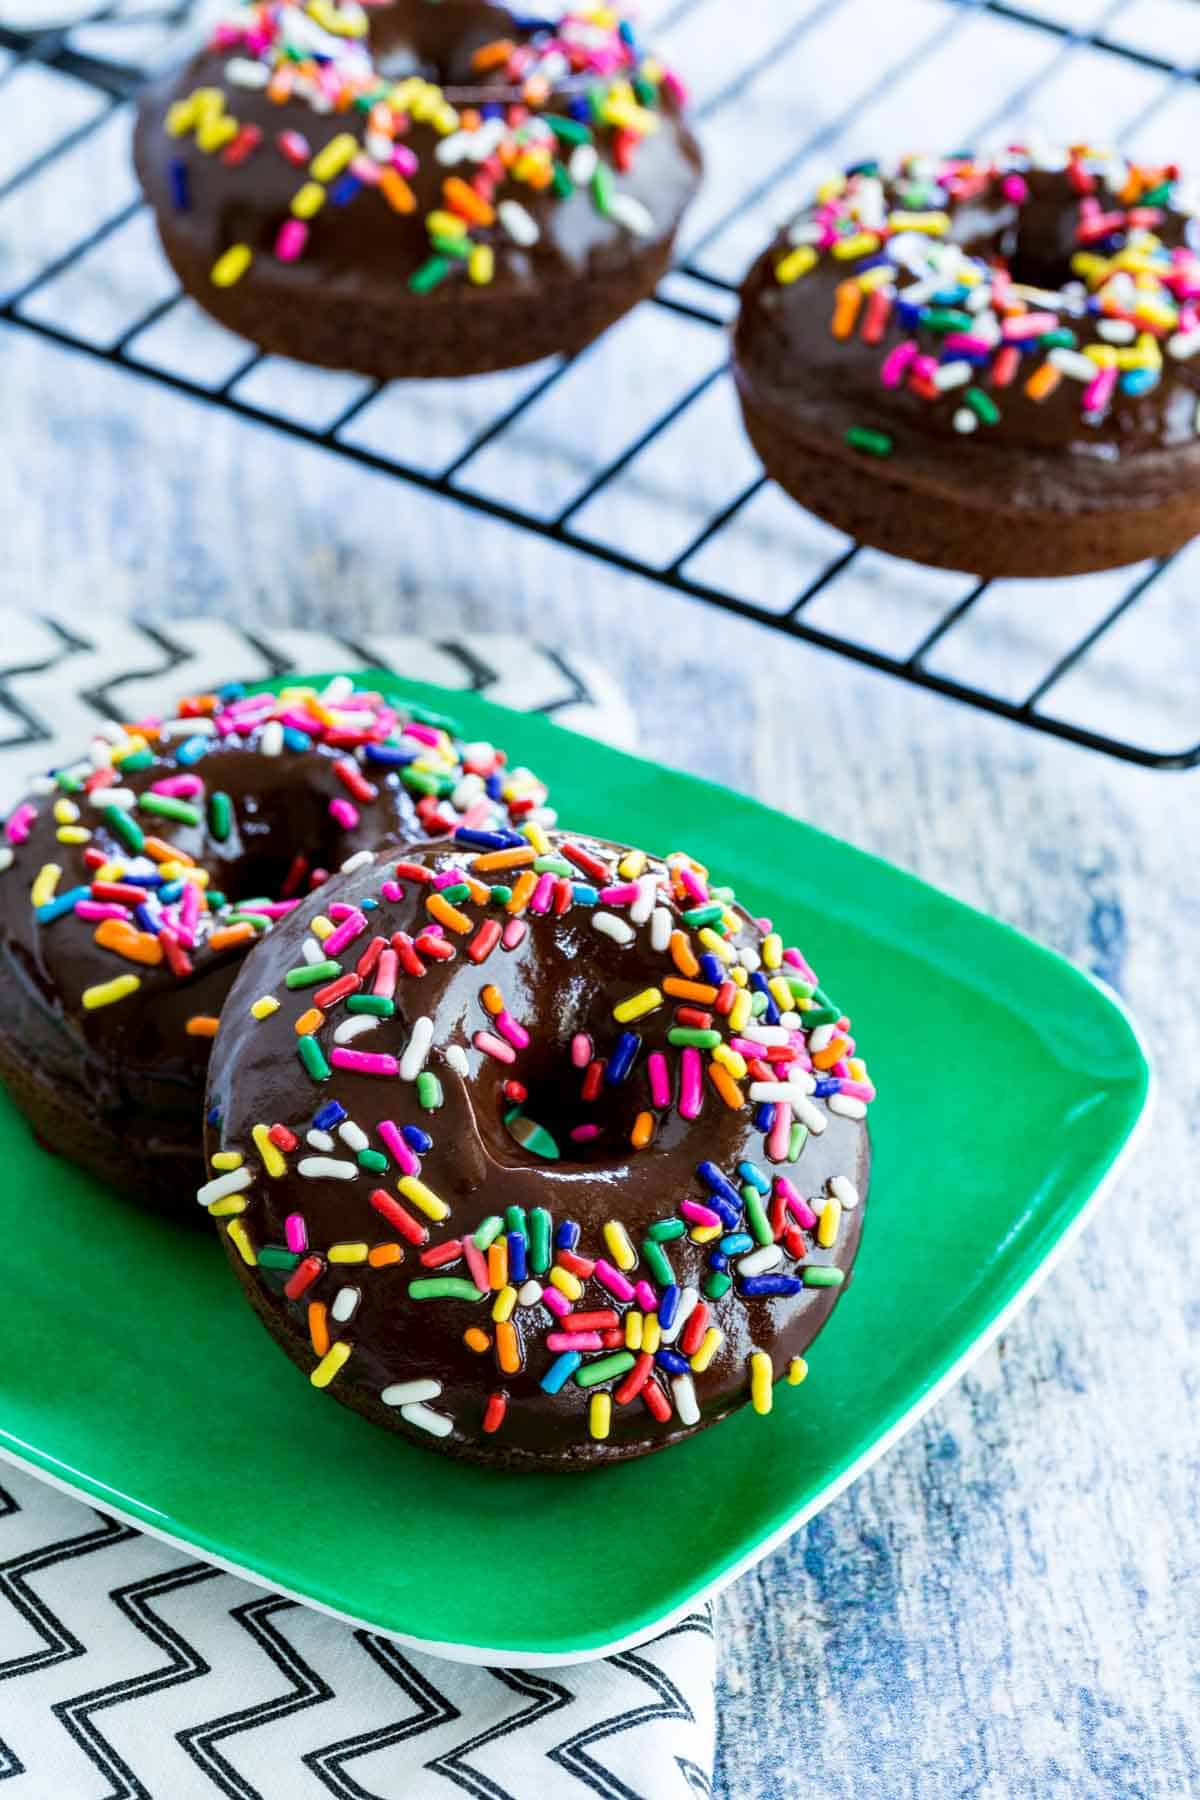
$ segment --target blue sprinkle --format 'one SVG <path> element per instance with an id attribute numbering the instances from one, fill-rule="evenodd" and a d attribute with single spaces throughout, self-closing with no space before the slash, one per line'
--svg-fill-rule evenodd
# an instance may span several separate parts
<path id="1" fill-rule="evenodd" d="M 700 956 L 699 963 L 705 981 L 710 985 L 719 987 L 725 979 L 724 968 L 720 960 L 714 953 L 706 952 Z"/>
<path id="2" fill-rule="evenodd" d="M 184 766 L 189 766 L 199 761 L 209 750 L 209 741 L 205 736 L 197 735 L 187 739 L 177 747 L 175 752 L 176 760 Z"/>
<path id="3" fill-rule="evenodd" d="M 389 767 L 400 767 L 407 766 L 416 760 L 419 752 L 386 744 L 367 744 L 364 748 L 364 756 L 366 761 Z"/>
<path id="4" fill-rule="evenodd" d="M 772 1127 L 774 1120 L 773 1108 L 771 1103 L 759 1103 L 756 1109 L 753 1121 L 755 1129 L 761 1133 L 767 1133 Z"/>
<path id="5" fill-rule="evenodd" d="M 598 905 L 599 897 L 598 890 L 592 885 L 580 883 L 572 883 L 572 890 L 575 903 L 588 906 Z"/>
<path id="6" fill-rule="evenodd" d="M 1133 369 L 1125 372 L 1120 379 L 1121 390 L 1125 393 L 1133 395 L 1141 395 L 1150 391 L 1158 385 L 1159 376 L 1157 371 L 1150 369 Z"/>
<path id="7" fill-rule="evenodd" d="M 574 1251 L 580 1240 L 581 1229 L 577 1221 L 567 1219 L 562 1221 L 555 1231 L 554 1240 L 555 1248 Z"/>
<path id="8" fill-rule="evenodd" d="M 710 1267 L 714 1270 L 720 1272 L 727 1271 L 729 1264 L 729 1258 L 720 1250 L 715 1250 L 709 1253 L 707 1260 Z"/>
<path id="9" fill-rule="evenodd" d="M 495 770 L 485 779 L 485 791 L 494 802 L 502 798 L 504 782 L 503 776 L 499 770 Z M 510 835 L 514 844 L 522 844 L 527 842 L 515 833 Z"/>
<path id="10" fill-rule="evenodd" d="M 427 1132 L 415 1125 L 404 1125 L 401 1134 L 411 1149 L 421 1156 L 433 1148 L 433 1139 Z"/>
<path id="11" fill-rule="evenodd" d="M 494 119 L 504 117 L 503 107 L 498 102 L 488 102 L 482 106 L 480 110 L 483 118 L 488 119 Z"/>
<path id="12" fill-rule="evenodd" d="M 507 1232 L 506 1237 L 508 1249 L 508 1270 L 510 1281 L 515 1284 L 523 1282 L 527 1276 L 527 1239 L 519 1232 Z"/>
<path id="13" fill-rule="evenodd" d="M 329 191 L 329 197 L 332 204 L 342 206 L 350 202 L 360 190 L 362 183 L 352 171 L 346 170 Z"/>
<path id="14" fill-rule="evenodd" d="M 379 904 L 378 899 L 371 897 L 367 897 L 360 900 L 358 904 L 363 911 L 366 912 L 377 908 Z"/>
<path id="15" fill-rule="evenodd" d="M 180 157 L 172 157 L 168 165 L 168 174 L 171 200 L 175 209 L 181 211 L 190 211 L 190 185 L 187 167 Z"/>
<path id="16" fill-rule="evenodd" d="M 738 1173 L 746 1184 L 753 1186 L 762 1196 L 770 1193 L 770 1180 L 757 1166 L 748 1161 L 743 1161 L 738 1164 Z"/>
<path id="17" fill-rule="evenodd" d="M 503 831 L 488 831 L 460 826 L 453 833 L 454 841 L 483 850 L 501 850 L 523 845 L 525 841 L 516 834 Z"/>
<path id="18" fill-rule="evenodd" d="M 217 699 L 223 703 L 230 703 L 245 696 L 246 690 L 245 683 L 234 681 L 222 685 L 217 691 Z"/>
<path id="19" fill-rule="evenodd" d="M 823 1098 L 840 1091 L 840 1078 L 823 1078 L 817 1080 L 813 1093 L 814 1097 Z"/>
<path id="20" fill-rule="evenodd" d="M 558 1393 L 583 1362 L 582 1354 L 578 1352 L 564 1352 L 557 1357 L 541 1380 L 540 1385 L 543 1391 L 552 1395 Z"/>
<path id="21" fill-rule="evenodd" d="M 642 1040 L 638 1034 L 626 1031 L 620 1034 L 605 1067 L 605 1082 L 609 1085 L 618 1085 L 628 1076 L 636 1059 Z"/>
<path id="22" fill-rule="evenodd" d="M 136 905 L 134 909 L 134 918 L 143 931 L 158 936 L 160 929 L 160 923 L 155 913 L 143 902 Z"/>
<path id="23" fill-rule="evenodd" d="M 767 1002 L 764 1015 L 768 1023 L 772 1025 L 778 1024 L 780 1017 L 779 1009 L 770 992 L 766 977 L 759 971 L 754 971 L 749 977 L 749 985 L 755 991 L 764 995 Z"/>
<path id="24" fill-rule="evenodd" d="M 573 96 L 570 101 L 568 107 L 569 116 L 580 122 L 588 123 L 591 117 L 590 106 L 586 98 L 582 96 Z"/>
<path id="25" fill-rule="evenodd" d="M 674 1322 L 678 1312 L 680 1301 L 680 1288 L 675 1283 L 664 1288 L 660 1298 L 657 1313 L 659 1324 L 663 1330 L 668 1330 Z"/>
<path id="26" fill-rule="evenodd" d="M 61 894 L 36 909 L 36 918 L 39 923 L 50 923 L 67 913 L 72 912 L 77 902 L 81 900 L 87 900 L 90 896 L 90 887 L 80 886 Z"/>
<path id="27" fill-rule="evenodd" d="M 312 748 L 313 739 L 309 734 L 295 727 L 286 726 L 283 733 L 283 741 L 286 748 L 297 753 L 304 753 Z"/>
<path id="28" fill-rule="evenodd" d="M 793 1296 L 803 1291 L 803 1282 L 796 1278 L 778 1275 L 761 1275 L 743 1278 L 741 1282 L 741 1292 L 746 1296 Z"/>
<path id="29" fill-rule="evenodd" d="M 219 1128 L 222 1121 L 222 1109 L 220 1104 L 216 1104 L 209 1109 L 207 1116 L 207 1124 L 215 1128 Z"/>
<path id="30" fill-rule="evenodd" d="M 312 1125 L 314 1129 L 326 1131 L 345 1120 L 348 1115 L 345 1108 L 335 1100 L 330 1100 L 313 1116 Z"/>
<path id="31" fill-rule="evenodd" d="M 722 1238 L 719 1245 L 722 1252 L 729 1256 L 733 1256 L 751 1250 L 754 1244 L 754 1239 L 747 1233 L 733 1233 Z"/>
<path id="32" fill-rule="evenodd" d="M 182 896 L 185 883 L 181 880 L 173 880 L 158 890 L 158 899 L 165 905 L 172 904 Z"/>
<path id="33" fill-rule="evenodd" d="M 742 1211 L 741 1197 L 721 1171 L 709 1160 L 698 1165 L 697 1173 L 710 1192 L 710 1203 L 727 1227 L 732 1228 L 739 1224 Z"/>
<path id="34" fill-rule="evenodd" d="M 662 1348 L 656 1353 L 655 1360 L 656 1364 L 674 1374 L 683 1374 L 688 1372 L 690 1368 L 689 1359 L 675 1350 L 668 1348 Z"/>
<path id="35" fill-rule="evenodd" d="M 160 875 L 140 874 L 129 872 L 122 875 L 121 880 L 123 885 L 140 887 L 148 890 L 161 888 L 166 885 L 164 877 Z"/>

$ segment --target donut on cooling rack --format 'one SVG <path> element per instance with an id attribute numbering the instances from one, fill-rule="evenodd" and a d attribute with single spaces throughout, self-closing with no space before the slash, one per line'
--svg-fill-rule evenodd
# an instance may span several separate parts
<path id="1" fill-rule="evenodd" d="M 476 374 L 578 350 L 652 290 L 668 264 L 679 221 L 699 182 L 700 152 L 681 119 L 682 91 L 675 77 L 644 53 L 619 7 L 511 9 L 474 0 L 392 0 L 365 10 L 352 0 L 250 5 L 220 23 L 204 53 L 142 99 L 134 155 L 167 255 L 187 292 L 218 320 L 270 352 L 383 378 Z"/>
<path id="2" fill-rule="evenodd" d="M 1195 195 L 1185 191 L 1176 166 L 1146 167 L 1078 146 L 1059 155 L 1014 148 L 989 159 L 911 157 L 889 172 L 865 163 L 830 181 L 754 265 L 744 285 L 735 341 L 735 373 L 746 425 L 769 474 L 805 506 L 865 543 L 920 561 L 989 576 L 1066 575 L 1168 554 L 1200 530 L 1200 226 Z"/>
<path id="3" fill-rule="evenodd" d="M 241 969 L 209 1076 L 208 1180 L 197 1197 L 215 1218 L 240 1282 L 268 1331 L 317 1386 L 377 1423 L 461 1458 L 515 1468 L 574 1468 L 636 1456 L 675 1442 L 748 1402 L 767 1412 L 776 1378 L 803 1379 L 803 1353 L 829 1315 L 858 1250 L 869 1161 L 866 1107 L 874 1092 L 845 1018 L 802 957 L 683 855 L 660 861 L 607 842 L 534 830 L 471 832 L 363 867 L 285 921 Z"/>
<path id="4" fill-rule="evenodd" d="M 0 1076 L 44 1143 L 118 1189 L 191 1219 L 203 1168 L 201 1140 L 204 1081 L 219 1014 L 246 952 L 334 869 L 381 842 L 443 832 L 458 821 L 489 829 L 541 813 L 545 790 L 525 771 L 506 772 L 501 754 L 484 744 L 461 746 L 438 724 L 423 722 L 382 696 L 340 680 L 320 692 L 307 686 L 256 697 L 231 688 L 183 702 L 175 719 L 104 729 L 79 761 L 53 773 L 10 813 L 0 839 L 0 965 L 6 998 L 0 1021 Z"/>

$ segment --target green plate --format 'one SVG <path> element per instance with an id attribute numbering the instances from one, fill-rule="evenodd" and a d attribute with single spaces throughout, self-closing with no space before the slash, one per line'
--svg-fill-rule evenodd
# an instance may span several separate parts
<path id="1" fill-rule="evenodd" d="M 663 1455 L 570 1477 L 504 1475 L 458 1464 L 391 1437 L 321 1397 L 266 1339 L 209 1235 L 145 1216 L 37 1146 L 16 1111 L 0 1097 L 5 1202 L 20 1253 L 20 1278 L 7 1284 L 0 1378 L 0 1450 L 107 1510 L 259 1582 L 441 1655 L 502 1665 L 552 1663 L 603 1655 L 647 1637 L 752 1564 L 822 1506 L 912 1424 L 1027 1297 L 1113 1171 L 1146 1107 L 1150 1075 L 1134 1026 L 1106 992 L 1055 954 L 878 860 L 728 791 L 607 748 L 535 716 L 377 673 L 371 679 L 453 715 L 467 738 L 492 738 L 553 780 L 553 798 L 569 824 L 662 851 L 685 847 L 709 863 L 757 910 L 772 913 L 849 1008 L 881 1095 L 871 1112 L 875 1150 L 870 1215 L 853 1286 L 814 1349 L 807 1383 L 779 1389 L 769 1417 L 744 1412 Z"/>

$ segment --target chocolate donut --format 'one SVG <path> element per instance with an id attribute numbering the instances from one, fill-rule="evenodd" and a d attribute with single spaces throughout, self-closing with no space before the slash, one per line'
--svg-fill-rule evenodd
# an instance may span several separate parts
<path id="1" fill-rule="evenodd" d="M 619 9 L 539 7 L 534 14 L 474 0 L 396 0 L 364 10 L 352 0 L 248 6 L 219 25 L 204 52 L 141 100 L 134 156 L 167 255 L 187 292 L 218 320 L 270 352 L 385 379 L 479 373 L 578 350 L 653 289 L 668 264 L 679 221 L 698 184 L 701 153 L 681 117 L 683 94 L 677 79 L 644 53 Z"/>
<path id="2" fill-rule="evenodd" d="M 743 287 L 733 356 L 746 428 L 769 474 L 805 506 L 861 541 L 894 554 L 983 576 L 1067 575 L 1169 554 L 1200 528 L 1200 218 L 1175 165 L 1151 168 L 1079 147 L 1056 155 L 1015 148 L 988 159 L 910 157 L 890 172 L 865 163 L 830 181 L 754 265 Z"/>
<path id="3" fill-rule="evenodd" d="M 0 963 L 6 1001 L 0 1019 L 0 1077 L 43 1141 L 117 1189 L 191 1219 L 202 1170 L 203 1086 L 219 1014 L 247 950 L 339 866 L 383 842 L 443 832 L 462 821 L 489 828 L 541 813 L 545 790 L 525 771 L 504 772 L 502 756 L 487 745 L 460 746 L 438 722 L 340 678 L 320 693 L 306 686 L 256 697 L 234 687 L 182 702 L 177 719 L 102 730 L 81 760 L 50 775 L 9 815 L 0 844 Z"/>
<path id="4" fill-rule="evenodd" d="M 859 1247 L 869 1159 L 866 1107 L 874 1093 L 845 1018 L 802 957 L 685 856 L 659 861 L 608 842 L 528 828 L 527 833 L 467 831 L 357 870 L 279 926 L 241 969 L 209 1068 L 208 1180 L 197 1197 L 218 1222 L 231 1263 L 265 1327 L 313 1383 L 371 1420 L 459 1458 L 512 1468 L 578 1468 L 632 1457 L 675 1443 L 748 1402 L 767 1412 L 776 1378 L 804 1379 L 803 1353 L 830 1314 Z"/>

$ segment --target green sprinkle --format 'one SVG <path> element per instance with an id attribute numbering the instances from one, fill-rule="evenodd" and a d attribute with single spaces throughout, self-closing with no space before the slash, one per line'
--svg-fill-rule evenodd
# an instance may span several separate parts
<path id="1" fill-rule="evenodd" d="M 613 182 L 611 173 L 602 162 L 592 177 L 591 188 L 593 201 L 598 211 L 604 216 L 610 216 L 613 193 Z"/>
<path id="2" fill-rule="evenodd" d="M 437 1076 L 427 1069 L 418 1075 L 416 1084 L 418 1104 L 426 1111 L 436 1111 L 443 1105 L 444 1097 L 442 1086 Z"/>
<path id="3" fill-rule="evenodd" d="M 408 286 L 411 291 L 422 293 L 430 291 L 446 278 L 453 266 L 450 260 L 444 256 L 433 255 L 409 276 Z"/>
<path id="4" fill-rule="evenodd" d="M 497 885 L 490 888 L 490 903 L 496 905 L 507 905 L 511 899 L 513 890 L 510 886 L 502 885 Z"/>
<path id="5" fill-rule="evenodd" d="M 440 256 L 460 260 L 468 260 L 475 245 L 467 237 L 449 237 L 435 234 L 431 236 L 431 246 Z"/>
<path id="6" fill-rule="evenodd" d="M 534 872 L 539 874 L 547 872 L 569 879 L 577 873 L 565 859 L 551 855 L 536 857 L 532 867 Z"/>
<path id="7" fill-rule="evenodd" d="M 1166 181 L 1143 193 L 1136 202 L 1140 207 L 1157 206 L 1163 206 L 1171 204 L 1173 197 L 1173 182 Z"/>
<path id="8" fill-rule="evenodd" d="M 557 197 L 564 199 L 570 197 L 575 191 L 575 184 L 566 167 L 561 163 L 555 163 L 552 172 L 552 186 Z"/>
<path id="9" fill-rule="evenodd" d="M 803 1011 L 801 1015 L 804 1030 L 809 1031 L 824 1024 L 835 1024 L 842 1014 L 831 1008 L 818 1006 Z"/>
<path id="10" fill-rule="evenodd" d="M 774 1233 L 764 1208 L 761 1193 L 752 1185 L 748 1183 L 741 1187 L 741 1193 L 746 1209 L 749 1226 L 758 1243 L 764 1246 L 774 1241 Z"/>
<path id="11" fill-rule="evenodd" d="M 454 905 L 469 898 L 471 894 L 471 888 L 466 882 L 450 884 L 439 890 L 443 899 Z"/>
<path id="12" fill-rule="evenodd" d="M 682 914 L 683 919 L 688 925 L 698 929 L 705 926 L 714 925 L 722 921 L 725 908 L 719 903 L 714 902 L 689 909 Z"/>
<path id="13" fill-rule="evenodd" d="M 972 315 L 960 309 L 949 307 L 930 307 L 922 309 L 920 316 L 920 324 L 931 331 L 941 334 L 956 332 L 969 332 L 973 329 L 974 321 Z"/>
<path id="14" fill-rule="evenodd" d="M 816 990 L 812 983 L 806 982 L 797 976 L 784 975 L 784 980 L 790 991 L 796 998 L 812 998 Z"/>
<path id="15" fill-rule="evenodd" d="M 830 1288 L 839 1287 L 844 1282 L 844 1274 L 841 1269 L 833 1266 L 813 1266 L 804 1268 L 803 1278 L 804 1286 L 814 1288 Z"/>
<path id="16" fill-rule="evenodd" d="M 321 1082 L 328 1080 L 332 1073 L 331 1068 L 317 1039 L 312 1035 L 303 1035 L 297 1041 L 297 1053 L 308 1074 L 314 1081 Z"/>
<path id="17" fill-rule="evenodd" d="M 300 1255 L 280 1246 L 266 1246 L 258 1251 L 258 1266 L 265 1268 L 292 1271 L 300 1262 Z"/>
<path id="18" fill-rule="evenodd" d="M 588 1388 L 603 1382 L 615 1379 L 633 1367 L 636 1359 L 633 1353 L 626 1351 L 620 1351 L 581 1366 L 575 1373 L 575 1381 L 579 1387 Z"/>
<path id="19" fill-rule="evenodd" d="M 534 1275 L 541 1275 L 549 1269 L 551 1258 L 551 1215 L 545 1207 L 533 1207 L 530 1216 L 530 1238 L 529 1261 Z"/>
<path id="20" fill-rule="evenodd" d="M 964 402 L 984 424 L 995 425 L 1000 419 L 1000 410 L 990 395 L 977 387 L 971 386 L 966 389 L 963 395 Z"/>
<path id="21" fill-rule="evenodd" d="M 639 74 L 634 78 L 633 85 L 634 92 L 639 104 L 648 109 L 655 106 L 657 99 L 657 90 L 651 81 L 643 74 Z"/>
<path id="22" fill-rule="evenodd" d="M 110 804 L 102 808 L 102 816 L 113 832 L 130 852 L 137 855 L 144 849 L 144 835 L 138 823 L 118 806 Z"/>
<path id="23" fill-rule="evenodd" d="M 1053 330 L 1043 334 L 1036 340 L 1039 347 L 1047 349 L 1056 348 L 1074 348 L 1077 344 L 1077 335 L 1070 327 L 1061 326 Z"/>
<path id="24" fill-rule="evenodd" d="M 134 752 L 123 758 L 117 766 L 121 774 L 140 772 L 151 767 L 154 762 L 154 755 L 148 748 Z"/>
<path id="25" fill-rule="evenodd" d="M 395 1000 L 382 995 L 353 994 L 346 1001 L 347 1011 L 356 1014 L 365 1014 L 383 1018 L 393 1016 L 395 1009 Z"/>
<path id="26" fill-rule="evenodd" d="M 417 1278 L 409 1284 L 408 1296 L 414 1300 L 454 1299 L 477 1301 L 486 1297 L 469 1279 L 451 1277 Z"/>
<path id="27" fill-rule="evenodd" d="M 251 924 L 256 931 L 262 932 L 270 929 L 272 922 L 270 916 L 241 910 L 227 914 L 224 922 L 230 925 L 244 923 Z"/>
<path id="28" fill-rule="evenodd" d="M 426 795 L 441 797 L 452 791 L 454 784 L 452 778 L 409 767 L 402 768 L 400 775 L 402 784 L 411 790 Z"/>
<path id="29" fill-rule="evenodd" d="M 210 794 L 208 807 L 210 832 L 219 843 L 228 840 L 232 826 L 232 803 L 229 795 L 222 791 L 215 791 Z"/>
<path id="30" fill-rule="evenodd" d="M 675 1047 L 692 1047 L 700 1049 L 711 1049 L 717 1047 L 722 1041 L 721 1032 L 687 1027 L 672 1027 L 668 1032 L 668 1043 Z"/>
<path id="31" fill-rule="evenodd" d="M 333 960 L 324 960 L 313 964 L 304 964 L 288 971 L 284 979 L 288 989 L 304 989 L 338 977 L 342 972 L 342 964 Z"/>
<path id="32" fill-rule="evenodd" d="M 852 426 L 845 431 L 845 442 L 849 447 L 880 458 L 890 456 L 894 447 L 894 441 L 890 435 L 884 432 L 860 426 Z"/>
<path id="33" fill-rule="evenodd" d="M 519 1106 L 513 1106 L 503 1116 L 504 1123 L 510 1134 L 521 1146 L 532 1154 L 548 1161 L 560 1160 L 561 1153 L 558 1143 L 548 1131 L 534 1121 L 525 1117 Z"/>
<path id="34" fill-rule="evenodd" d="M 61 770 L 54 777 L 56 784 L 61 792 L 69 794 L 78 793 L 84 789 L 84 778 L 67 770 Z"/>
<path id="35" fill-rule="evenodd" d="M 375 1149 L 367 1148 L 358 1153 L 357 1160 L 360 1167 L 369 1172 L 377 1174 L 385 1174 L 389 1167 L 388 1158 L 381 1152 Z"/>
<path id="36" fill-rule="evenodd" d="M 673 1218 L 657 1222 L 648 1229 L 646 1241 L 659 1244 L 676 1240 L 685 1234 L 687 1229 L 686 1223 L 681 1219 Z"/>
<path id="37" fill-rule="evenodd" d="M 787 1155 L 787 1161 L 792 1164 L 798 1161 L 809 1135 L 809 1127 L 798 1122 L 791 1127 Z"/>
<path id="38" fill-rule="evenodd" d="M 219 911 L 226 905 L 226 897 L 222 892 L 209 888 L 207 892 L 210 909 L 214 913 Z"/>
<path id="39" fill-rule="evenodd" d="M 707 1298 L 717 1300 L 721 1298 L 728 1292 L 732 1285 L 732 1279 L 728 1274 L 722 1271 L 714 1271 L 707 1275 L 703 1283 L 703 1292 Z"/>
<path id="40" fill-rule="evenodd" d="M 675 1284 L 675 1276 L 671 1265 L 660 1244 L 648 1237 L 643 1240 L 642 1251 L 647 1264 L 659 1285 L 666 1287 Z"/>
<path id="41" fill-rule="evenodd" d="M 525 1208 L 515 1204 L 508 1207 L 505 1214 L 505 1225 L 508 1232 L 518 1234 L 528 1243 L 529 1235 Z"/>
<path id="42" fill-rule="evenodd" d="M 560 140 L 573 144 L 590 143 L 593 135 L 589 127 L 584 122 L 551 113 L 544 115 L 544 122 L 549 125 L 551 132 Z"/>
<path id="43" fill-rule="evenodd" d="M 767 1011 L 769 1003 L 768 995 L 756 989 L 751 998 L 751 1017 L 758 1019 Z"/>
<path id="44" fill-rule="evenodd" d="M 476 1232 L 474 1238 L 475 1247 L 481 1251 L 486 1251 L 504 1229 L 504 1222 L 500 1215 L 489 1215 L 483 1222 Z"/>
<path id="45" fill-rule="evenodd" d="M 199 808 L 184 801 L 164 795 L 146 793 L 141 796 L 138 803 L 143 811 L 197 827 L 202 822 L 202 814 Z"/>

